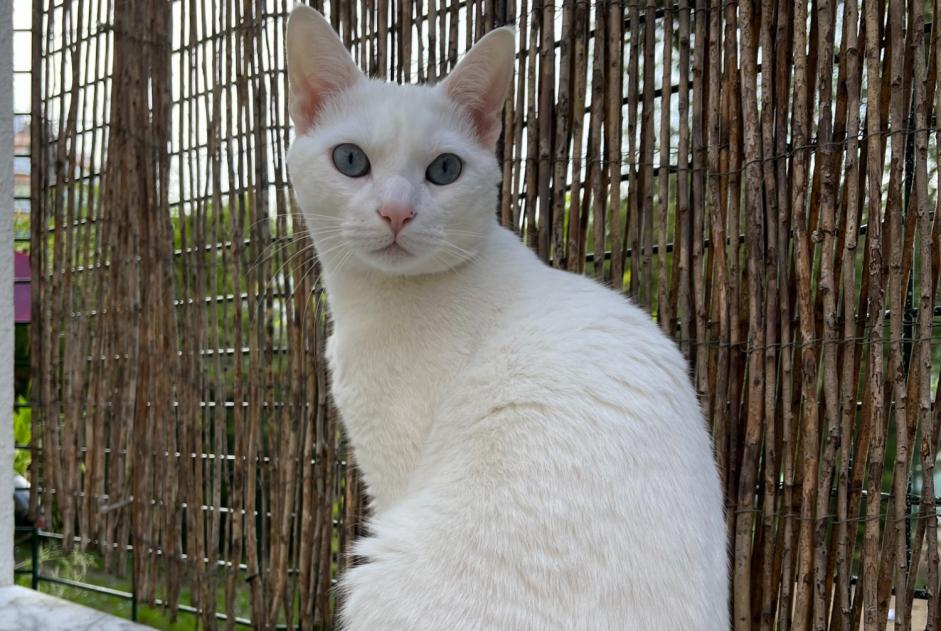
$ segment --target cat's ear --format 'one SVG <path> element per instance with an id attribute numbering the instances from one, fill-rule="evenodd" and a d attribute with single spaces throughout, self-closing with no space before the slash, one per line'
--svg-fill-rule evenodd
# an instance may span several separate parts
<path id="1" fill-rule="evenodd" d="M 494 147 L 501 130 L 501 114 L 513 76 L 515 53 L 515 36 L 512 27 L 502 27 L 491 31 L 475 44 L 443 83 L 449 97 L 469 113 L 474 124 L 479 141 L 488 148 Z"/>
<path id="2" fill-rule="evenodd" d="M 329 22 L 317 11 L 305 5 L 299 5 L 292 10 L 287 23 L 286 44 L 288 77 L 290 90 L 289 110 L 295 125 L 300 133 L 304 133 L 314 126 L 325 101 L 334 95 L 348 88 L 364 77 Z"/>

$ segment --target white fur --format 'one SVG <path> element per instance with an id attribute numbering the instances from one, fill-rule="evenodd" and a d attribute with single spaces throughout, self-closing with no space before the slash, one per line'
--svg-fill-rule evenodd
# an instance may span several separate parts
<path id="1" fill-rule="evenodd" d="M 327 98 L 314 126 L 295 140 L 287 156 L 294 188 L 322 261 L 335 328 L 328 345 L 333 391 L 372 502 L 371 534 L 355 546 L 363 562 L 344 576 L 343 628 L 348 631 L 449 630 L 567 631 L 728 630 L 727 557 L 723 502 L 709 439 L 682 355 L 640 309 L 589 279 L 548 268 L 493 218 L 499 173 L 488 138 L 481 137 L 465 107 L 452 101 L 444 87 L 397 86 L 362 78 Z M 391 201 L 415 205 L 416 216 L 403 230 L 398 243 L 411 254 L 375 252 L 393 241 L 376 208 Z M 333 146 L 352 141 L 367 152 L 373 171 L 362 179 L 342 176 L 330 161 Z M 445 150 L 461 157 L 465 168 L 456 182 L 440 187 L 423 180 L 426 166 Z M 291 21 L 323 19 L 308 10 L 296 10 Z M 492 38 L 490 49 L 505 49 L 499 35 Z M 502 89 L 488 83 L 484 72 L 480 91 Z M 490 56 L 495 64 L 507 55 L 499 50 Z"/>

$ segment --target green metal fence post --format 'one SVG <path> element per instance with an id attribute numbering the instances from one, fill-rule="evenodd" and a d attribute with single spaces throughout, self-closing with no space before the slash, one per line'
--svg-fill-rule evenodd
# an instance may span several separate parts
<path id="1" fill-rule="evenodd" d="M 31 588 L 38 591 L 39 575 L 39 552 L 40 538 L 38 532 L 38 528 L 34 525 L 31 531 Z"/>

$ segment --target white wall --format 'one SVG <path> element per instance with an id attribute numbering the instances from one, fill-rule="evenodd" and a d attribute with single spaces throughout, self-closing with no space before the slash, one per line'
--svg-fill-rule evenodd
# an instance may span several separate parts
<path id="1" fill-rule="evenodd" d="M 0 0 L 0 586 L 12 584 L 14 567 L 13 554 L 14 520 L 13 499 L 13 463 L 14 451 L 12 418 L 14 390 L 13 381 L 13 362 L 14 358 L 13 337 L 14 314 L 13 299 L 13 246 L 12 219 L 14 203 L 14 188 L 12 150 L 13 145 L 12 56 L 12 2 Z"/>

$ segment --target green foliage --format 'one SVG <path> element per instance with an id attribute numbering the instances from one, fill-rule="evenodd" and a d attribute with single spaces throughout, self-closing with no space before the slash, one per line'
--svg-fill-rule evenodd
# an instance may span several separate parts
<path id="1" fill-rule="evenodd" d="M 21 395 L 16 398 L 18 406 L 15 410 L 13 415 L 14 425 L 14 440 L 16 444 L 23 445 L 30 444 L 31 436 L 31 409 L 28 405 L 28 400 Z M 24 449 L 16 449 L 14 459 L 14 471 L 19 474 L 28 478 L 28 472 L 31 461 L 31 452 Z"/>
<path id="2" fill-rule="evenodd" d="M 21 239 L 30 239 L 30 216 L 28 212 L 15 211 L 13 214 L 13 222 L 14 238 L 18 240 L 14 244 L 14 249 L 16 252 L 29 253 L 29 243 Z"/>
<path id="3" fill-rule="evenodd" d="M 70 552 L 66 553 L 58 542 L 50 541 L 39 547 L 37 560 L 45 575 L 57 578 L 78 581 L 84 581 L 90 569 L 94 567 L 96 560 L 92 553 L 75 548 Z M 81 590 L 52 583 L 45 583 L 43 591 L 58 597 L 81 602 L 77 597 Z M 30 559 L 16 563 L 16 569 L 28 569 L 31 563 Z"/>

